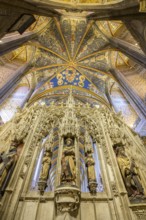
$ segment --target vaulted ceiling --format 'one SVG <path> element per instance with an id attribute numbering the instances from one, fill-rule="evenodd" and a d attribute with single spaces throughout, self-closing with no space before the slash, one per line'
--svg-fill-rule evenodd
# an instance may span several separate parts
<path id="1" fill-rule="evenodd" d="M 114 78 L 110 71 L 111 66 L 129 66 L 129 58 L 115 48 L 112 47 L 106 36 L 109 35 L 115 36 L 123 26 L 122 21 L 116 21 L 112 22 L 108 21 L 99 22 L 89 21 L 83 17 L 80 18 L 63 16 L 60 20 L 56 18 L 48 20 L 48 23 L 41 33 L 39 33 L 35 39 L 28 44 L 36 48 L 35 54 L 31 64 L 32 68 L 29 72 L 34 72 L 37 80 L 37 88 L 33 96 L 37 96 L 41 93 L 55 87 L 55 91 L 60 90 L 62 86 L 71 85 L 80 87 L 88 90 L 94 92 L 106 100 L 105 90 L 105 86 L 107 78 L 110 78 L 114 80 Z"/>
<path id="2" fill-rule="evenodd" d="M 21 65 L 29 62 L 29 69 L 23 73 L 23 76 L 20 81 L 17 88 L 24 88 L 24 91 L 19 89 L 13 97 L 14 103 L 23 97 L 31 92 L 28 101 L 28 106 L 36 101 L 49 105 L 52 102 L 62 102 L 67 99 L 70 88 L 76 101 L 77 102 L 83 103 L 87 102 L 93 105 L 103 105 L 111 108 L 112 103 L 111 99 L 113 98 L 114 103 L 123 113 L 127 121 L 132 128 L 139 119 L 138 115 L 125 98 L 117 86 L 117 80 L 113 74 L 112 69 L 123 71 L 125 75 L 137 65 L 131 57 L 111 43 L 111 39 L 118 39 L 132 46 L 142 54 L 143 53 L 138 43 L 134 38 L 123 22 L 118 20 L 112 21 L 100 20 L 88 20 L 84 13 L 64 11 L 62 16 L 59 18 L 51 18 L 36 16 L 36 22 L 26 31 L 36 33 L 33 37 L 22 46 L 15 50 L 2 56 L 1 61 L 3 66 L 5 62 L 12 64 L 18 63 Z M 7 104 L 5 101 L 4 108 L 6 109 Z M 10 72 L 8 76 L 12 75 Z"/>

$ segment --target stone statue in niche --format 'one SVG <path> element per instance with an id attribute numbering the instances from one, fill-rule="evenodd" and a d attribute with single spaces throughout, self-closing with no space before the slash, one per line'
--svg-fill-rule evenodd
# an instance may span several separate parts
<path id="1" fill-rule="evenodd" d="M 61 162 L 61 171 L 60 184 L 55 190 L 55 199 L 57 210 L 57 214 L 61 213 L 62 217 L 63 215 L 64 212 L 65 214 L 66 217 L 66 214 L 65 212 L 69 212 L 72 215 L 77 216 L 78 210 L 80 203 L 80 190 L 77 185 L 76 180 L 76 169 L 75 150 L 75 139 L 72 134 L 72 136 L 68 136 L 64 137 L 64 142 L 62 155 Z"/>
<path id="2" fill-rule="evenodd" d="M 96 190 L 97 184 L 95 170 L 95 163 L 92 153 L 93 155 L 93 153 L 92 149 L 88 149 L 86 153 L 86 162 L 87 170 L 88 182 L 88 186 L 91 193 L 96 193 Z"/>
<path id="3" fill-rule="evenodd" d="M 117 144 L 113 146 L 116 154 L 118 164 L 124 181 L 126 189 L 127 189 L 128 195 L 130 197 L 141 197 L 144 195 L 144 191 L 142 185 L 140 175 L 138 169 L 138 168 L 135 163 L 134 159 L 129 159 L 126 154 L 124 146 L 121 144 Z"/>
<path id="4" fill-rule="evenodd" d="M 43 157 L 42 162 L 42 167 L 40 175 L 40 178 L 39 179 L 44 181 L 48 179 L 48 176 L 51 165 L 51 159 L 52 153 L 50 149 L 48 150 L 46 150 Z"/>
<path id="5" fill-rule="evenodd" d="M 15 141 L 14 140 L 11 144 L 10 148 L 8 152 L 9 153 L 2 152 L 0 155 L 0 195 L 1 197 L 4 193 L 5 189 L 7 186 L 14 169 L 18 159 L 18 155 L 17 150 L 18 143 Z"/>
<path id="6" fill-rule="evenodd" d="M 42 165 L 40 175 L 38 184 L 38 188 L 42 194 L 44 193 L 45 189 L 47 186 L 47 181 L 49 176 L 49 172 L 51 167 L 51 162 L 52 152 L 50 148 L 48 149 L 44 152 L 44 153 L 42 161 Z"/>
<path id="7" fill-rule="evenodd" d="M 75 185 L 76 177 L 76 172 L 75 159 L 75 155 L 74 142 L 73 138 L 66 138 L 65 142 L 65 146 L 63 148 L 62 160 L 61 161 L 62 166 L 61 183 L 65 183 L 71 185 Z"/>

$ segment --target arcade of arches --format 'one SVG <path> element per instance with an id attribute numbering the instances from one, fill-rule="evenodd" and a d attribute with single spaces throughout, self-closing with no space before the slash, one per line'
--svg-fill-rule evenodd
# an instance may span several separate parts
<path id="1" fill-rule="evenodd" d="M 12 0 L 0 0 L 0 220 L 86 220 L 90 219 L 97 220 L 146 220 L 146 214 L 146 69 L 146 0 Z"/>

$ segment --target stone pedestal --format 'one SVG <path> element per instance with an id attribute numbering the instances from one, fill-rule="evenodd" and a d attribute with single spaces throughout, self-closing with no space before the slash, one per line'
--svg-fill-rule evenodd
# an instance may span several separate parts
<path id="1" fill-rule="evenodd" d="M 56 188 L 55 193 L 55 200 L 57 211 L 57 213 L 64 212 L 73 212 L 78 210 L 80 203 L 80 190 L 75 186 L 60 186 Z"/>
<path id="2" fill-rule="evenodd" d="M 90 181 L 89 183 L 89 187 L 88 185 L 90 191 L 92 194 L 96 194 L 96 189 L 98 185 L 96 181 Z"/>
<path id="3" fill-rule="evenodd" d="M 45 190 L 47 186 L 47 182 L 42 180 L 41 179 L 38 183 L 38 188 L 41 194 L 43 195 Z"/>

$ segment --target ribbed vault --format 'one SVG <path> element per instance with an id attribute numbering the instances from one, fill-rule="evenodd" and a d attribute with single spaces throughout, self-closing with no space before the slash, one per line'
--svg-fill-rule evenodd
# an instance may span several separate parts
<path id="1" fill-rule="evenodd" d="M 7 59 L 9 62 L 13 62 L 17 59 L 24 63 L 28 61 L 29 54 L 32 54 L 32 48 L 33 50 L 33 55 L 30 60 L 28 70 L 24 72 L 23 77 L 26 80 L 20 81 L 20 88 L 23 81 L 25 81 L 29 90 L 21 105 L 22 107 L 27 100 L 29 106 L 30 105 L 37 101 L 48 105 L 52 102 L 65 103 L 69 92 L 71 89 L 76 102 L 81 104 L 86 103 L 99 106 L 102 105 L 109 107 L 115 104 L 112 103 L 113 95 L 110 99 L 112 89 L 112 85 L 117 82 L 112 70 L 118 70 L 122 72 L 124 70 L 132 70 L 134 63 L 134 59 L 132 62 L 132 55 L 127 54 L 127 51 L 123 52 L 120 47 L 116 47 L 112 42 L 111 39 L 118 39 L 135 47 L 141 54 L 143 54 L 138 43 L 130 33 L 122 21 L 117 20 L 113 21 L 89 20 L 87 18 L 83 13 L 70 12 L 66 12 L 59 18 L 36 17 L 36 22 L 29 28 L 28 32 L 33 31 L 34 36 L 21 47 L 5 55 L 1 58 Z M 132 125 L 139 120 L 137 115 L 120 91 L 114 94 L 114 101 L 123 112 L 124 116 L 126 116 L 126 121 L 130 114 L 131 119 L 129 123 L 131 127 Z M 15 95 L 13 97 L 13 103 L 17 103 L 17 90 Z M 20 92 L 18 96 L 21 96 Z"/>
<path id="2" fill-rule="evenodd" d="M 60 88 L 58 87 L 70 85 L 83 88 L 88 90 L 94 92 L 106 100 L 105 87 L 107 77 L 114 79 L 113 75 L 110 72 L 111 65 L 120 66 L 127 66 L 129 58 L 116 49 L 111 46 L 103 29 L 106 29 L 106 33 L 110 33 L 113 37 L 123 25 L 123 23 L 119 21 L 112 22 L 108 21 L 100 22 L 89 21 L 84 17 L 78 17 L 80 18 L 63 16 L 61 19 L 54 18 L 50 20 L 48 24 L 41 33 L 39 33 L 35 39 L 36 40 L 26 43 L 36 48 L 36 52 L 32 64 L 32 68 L 28 71 L 35 73 L 38 86 L 33 95 L 37 98 L 42 92 L 46 91 L 45 94 L 51 88 L 57 87 L 55 91 Z"/>

